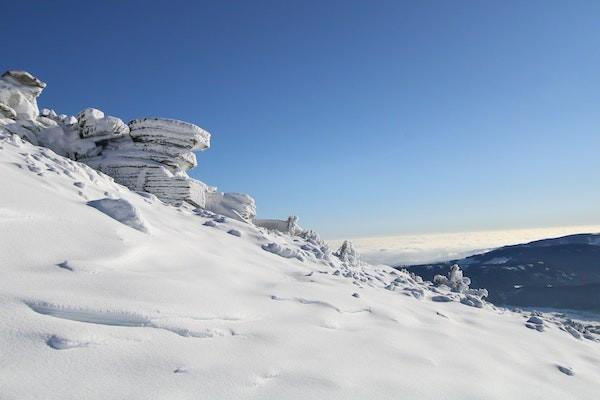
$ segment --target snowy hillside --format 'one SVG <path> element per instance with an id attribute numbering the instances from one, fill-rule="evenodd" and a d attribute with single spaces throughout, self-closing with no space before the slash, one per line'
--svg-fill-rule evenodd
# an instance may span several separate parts
<path id="1" fill-rule="evenodd" d="M 201 196 L 204 207 L 184 201 L 169 205 L 152 194 L 132 191 L 91 167 L 30 143 L 0 126 L 0 301 L 0 399 L 452 399 L 595 399 L 600 388 L 600 327 L 548 315 L 511 312 L 484 302 L 483 291 L 470 289 L 458 270 L 435 286 L 403 271 L 361 263 L 349 243 L 334 253 L 314 233 L 300 229 L 293 219 L 279 222 L 290 230 L 230 210 L 249 204 L 246 197 L 231 197 L 203 188 L 218 200 L 211 203 Z M 5 112 L 14 122 L 36 116 Z"/>

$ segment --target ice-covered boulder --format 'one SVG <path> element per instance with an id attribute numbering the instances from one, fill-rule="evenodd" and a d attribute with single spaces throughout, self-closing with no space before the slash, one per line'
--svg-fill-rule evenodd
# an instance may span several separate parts
<path id="1" fill-rule="evenodd" d="M 110 116 L 105 116 L 102 111 L 92 108 L 87 108 L 79 113 L 77 117 L 80 138 L 91 138 L 92 136 L 95 141 L 113 139 L 120 137 L 129 133 L 129 127 L 121 119 Z"/>
<path id="2" fill-rule="evenodd" d="M 297 235 L 304 231 L 297 223 L 299 218 L 296 216 L 289 216 L 286 220 L 272 219 L 256 219 L 254 222 L 256 226 L 292 235 L 292 236 Z"/>
<path id="3" fill-rule="evenodd" d="M 227 216 L 235 219 L 249 222 L 254 220 L 256 213 L 256 207 L 255 200 L 249 195 L 241 193 L 222 193 L 211 188 L 206 194 L 206 199 L 205 208 L 215 213 Z"/>
<path id="4" fill-rule="evenodd" d="M 186 122 L 169 119 L 155 118 L 135 119 L 125 126 L 120 120 L 105 116 L 97 110 L 89 109 L 79 117 L 80 127 L 82 119 L 93 121 L 99 128 L 90 132 L 82 131 L 82 137 L 92 136 L 111 139 L 105 145 L 104 149 L 98 156 L 84 161 L 90 165 L 113 177 L 116 181 L 134 190 L 152 193 L 166 203 L 177 205 L 187 202 L 202 208 L 206 207 L 208 186 L 201 182 L 189 178 L 185 172 L 197 165 L 196 157 L 193 151 L 209 148 L 210 134 L 198 126 Z M 108 133 L 96 134 L 103 131 Z"/>
<path id="5" fill-rule="evenodd" d="M 14 114 L 14 119 L 24 119 L 35 120 L 39 115 L 39 111 L 36 100 L 46 85 L 46 84 L 29 73 L 24 71 L 11 70 L 2 74 L 0 78 L 0 104 L 2 104 L 3 115 Z"/>
<path id="6" fill-rule="evenodd" d="M 163 146 L 182 153 L 197 150 L 202 150 L 210 147 L 210 133 L 195 125 L 185 122 L 171 119 L 157 118 L 145 118 L 141 119 L 134 119 L 128 123 L 131 132 L 131 136 L 136 142 L 149 143 L 156 145 Z"/>

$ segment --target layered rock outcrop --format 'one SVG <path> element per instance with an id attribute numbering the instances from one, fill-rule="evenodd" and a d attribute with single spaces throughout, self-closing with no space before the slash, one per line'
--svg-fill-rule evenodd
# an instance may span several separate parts
<path id="1" fill-rule="evenodd" d="M 119 118 L 105 115 L 102 111 L 91 108 L 85 109 L 76 116 L 59 115 L 52 110 L 38 110 L 37 99 L 46 84 L 25 71 L 7 71 L 0 77 L 0 128 L 23 138 L 35 144 L 47 147 L 59 154 L 84 163 L 112 177 L 117 182 L 133 190 L 151 193 L 166 203 L 178 206 L 186 203 L 243 221 L 253 221 L 256 214 L 255 200 L 248 195 L 237 193 L 224 193 L 188 176 L 187 171 L 197 165 L 195 151 L 204 150 L 210 147 L 210 133 L 191 123 L 163 118 L 147 118 L 135 119 L 126 124 Z"/>
<path id="2" fill-rule="evenodd" d="M 14 119 L 18 117 L 32 120 L 38 117 L 39 113 L 36 100 L 46 86 L 46 84 L 25 71 L 8 71 L 3 73 L 0 79 L 0 113 L 9 118 Z"/>

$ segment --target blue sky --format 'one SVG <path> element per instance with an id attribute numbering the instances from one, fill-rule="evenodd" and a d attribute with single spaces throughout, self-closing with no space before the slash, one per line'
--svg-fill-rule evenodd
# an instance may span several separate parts
<path id="1" fill-rule="evenodd" d="M 182 119 L 198 124 L 213 133 L 212 148 L 198 155 L 199 165 L 190 174 L 225 191 L 247 192 L 256 197 L 259 215 L 270 218 L 298 214 L 302 223 L 330 238 L 377 235 L 590 224 L 600 222 L 600 1 L 553 1 L 242 1 L 188 2 L 172 1 L 37 1 L 1 1 L 3 32 L 1 68 L 27 69 L 49 84 L 38 103 L 72 115 L 91 105 L 125 120 L 150 115 Z"/>

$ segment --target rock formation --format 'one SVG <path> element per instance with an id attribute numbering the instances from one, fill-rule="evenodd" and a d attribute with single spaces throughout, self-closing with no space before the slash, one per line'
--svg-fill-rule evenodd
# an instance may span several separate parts
<path id="1" fill-rule="evenodd" d="M 38 117 L 39 113 L 36 100 L 46 85 L 46 84 L 25 71 L 8 71 L 3 73 L 0 79 L 0 108 L 0 112 L 6 117 L 13 119 L 19 118 L 34 119 Z"/>
<path id="2" fill-rule="evenodd" d="M 243 221 L 253 221 L 256 214 L 255 200 L 248 195 L 239 193 L 224 193 L 188 176 L 187 171 L 197 165 L 195 151 L 207 149 L 210 145 L 210 134 L 198 126 L 182 121 L 160 118 L 147 118 L 135 119 L 126 124 L 119 118 L 104 115 L 102 111 L 91 108 L 85 109 L 75 117 L 57 113 L 52 110 L 44 109 L 40 115 L 36 99 L 47 85 L 25 71 L 7 71 L 0 77 L 0 129 L 17 135 L 36 145 L 47 147 L 59 154 L 84 163 L 112 177 L 117 182 L 135 191 L 153 193 L 163 202 L 177 206 L 187 203 L 223 215 Z"/>
<path id="3" fill-rule="evenodd" d="M 269 230 L 278 231 L 283 233 L 287 233 L 291 235 L 297 235 L 304 231 L 298 224 L 297 222 L 299 218 L 296 216 L 289 216 L 287 220 L 269 219 L 256 219 L 255 224 L 256 226 L 265 228 Z"/>

